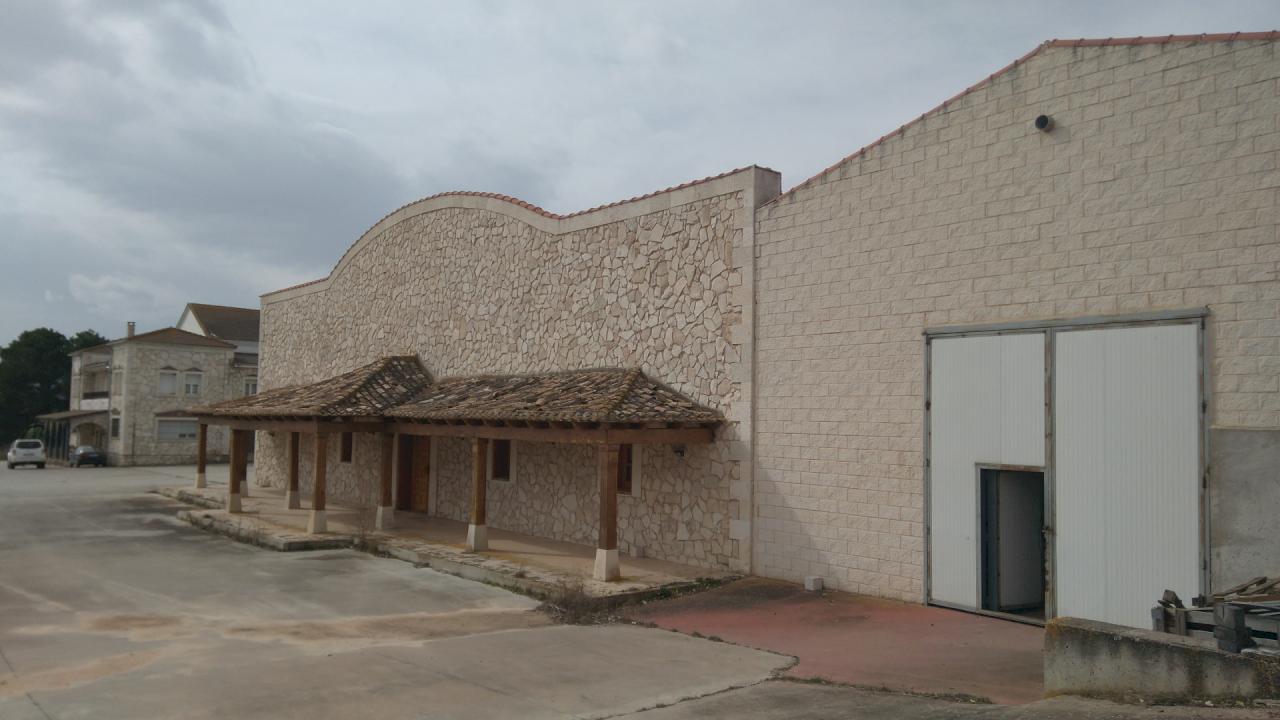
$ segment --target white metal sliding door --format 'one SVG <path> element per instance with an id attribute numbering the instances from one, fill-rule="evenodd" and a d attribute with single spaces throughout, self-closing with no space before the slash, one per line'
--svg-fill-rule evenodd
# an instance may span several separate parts
<path id="1" fill-rule="evenodd" d="M 930 375 L 929 566 L 929 601 L 971 608 L 980 608 L 979 557 L 979 490 L 978 465 L 1044 466 L 1044 374 L 1045 336 L 1040 331 L 1016 334 L 935 338 L 931 340 L 929 358 Z"/>
<path id="2" fill-rule="evenodd" d="M 1198 323 L 1137 327 L 1060 331 L 1055 334 L 1054 398 L 1057 614 L 1141 627 L 1150 626 L 1150 610 L 1164 589 L 1171 588 L 1186 600 L 1201 591 L 1200 522 L 1200 359 Z"/>

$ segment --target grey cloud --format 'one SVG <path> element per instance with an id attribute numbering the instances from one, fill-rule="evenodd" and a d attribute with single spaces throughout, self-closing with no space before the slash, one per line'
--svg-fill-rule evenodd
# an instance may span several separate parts
<path id="1" fill-rule="evenodd" d="M 1053 3 L 1042 0 L 994 0 L 978 7 L 924 2 L 584 2 L 352 3 L 346 0 L 265 3 L 254 0 L 8 0 L 0 10 L 0 250 L 22 255 L 30 270 L 0 285 L 0 343 L 39 323 L 71 332 L 91 325 L 113 336 L 128 318 L 151 328 L 174 321 L 184 300 L 253 305 L 261 292 L 324 274 L 358 235 L 388 211 L 416 198 L 452 189 L 500 191 L 559 212 L 582 209 L 751 163 L 774 166 L 791 185 L 925 111 L 1049 38 L 1269 29 L 1280 24 L 1280 8 L 1265 0 L 1209 5 L 1191 0 Z"/>

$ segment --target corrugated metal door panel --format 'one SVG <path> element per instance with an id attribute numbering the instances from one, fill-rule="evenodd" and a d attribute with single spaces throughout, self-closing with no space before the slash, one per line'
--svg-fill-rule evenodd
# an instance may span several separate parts
<path id="1" fill-rule="evenodd" d="M 1159 326 L 1062 332 L 1056 336 L 1055 379 L 1056 613 L 1137 627 L 1149 627 L 1150 609 L 1166 587 L 1189 599 L 1200 591 L 1199 428 L 1199 396 L 1198 327 L 1194 325 Z"/>
<path id="2" fill-rule="evenodd" d="M 978 463 L 1039 466 L 1044 465 L 1044 333 L 1025 333 L 1012 335 L 939 338 L 931 342 L 930 372 L 930 600 L 975 608 L 980 605 L 979 586 Z"/>

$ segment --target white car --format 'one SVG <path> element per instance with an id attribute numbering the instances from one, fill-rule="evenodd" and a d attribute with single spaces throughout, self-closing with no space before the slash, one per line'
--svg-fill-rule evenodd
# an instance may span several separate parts
<path id="1" fill-rule="evenodd" d="M 42 470 L 46 464 L 46 458 L 45 447 L 42 441 L 37 439 L 23 439 L 14 441 L 7 453 L 7 465 L 9 469 L 25 464 L 33 465 Z"/>

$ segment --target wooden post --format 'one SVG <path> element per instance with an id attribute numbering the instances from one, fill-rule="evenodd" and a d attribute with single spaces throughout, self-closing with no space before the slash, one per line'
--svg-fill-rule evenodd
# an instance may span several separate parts
<path id="1" fill-rule="evenodd" d="M 378 530 L 389 530 L 393 523 L 394 516 L 392 482 L 395 457 L 396 435 L 391 433 L 382 433 L 381 438 L 380 484 L 380 492 L 375 525 Z"/>
<path id="2" fill-rule="evenodd" d="M 602 581 L 612 581 L 620 578 L 620 569 L 617 545 L 617 484 L 620 450 L 620 444 L 604 444 L 599 447 L 598 459 L 599 513 L 599 534 L 593 575 L 594 579 Z"/>
<path id="3" fill-rule="evenodd" d="M 476 552 L 488 550 L 486 517 L 487 503 L 487 467 L 489 442 L 487 438 L 472 438 L 472 495 L 471 520 L 468 530 L 467 545 L 469 550 Z"/>
<path id="4" fill-rule="evenodd" d="M 242 512 L 241 503 L 241 490 L 244 484 L 245 463 L 244 430 L 232 430 L 230 435 L 229 458 L 229 474 L 227 502 L 227 512 L 232 513 L 238 513 Z"/>
<path id="5" fill-rule="evenodd" d="M 208 426 L 204 423 L 199 423 L 197 435 L 197 462 L 195 484 L 195 488 L 200 489 L 207 487 L 206 476 L 207 452 L 207 434 Z"/>
<path id="6" fill-rule="evenodd" d="M 315 437 L 315 450 L 313 488 L 312 507 L 307 531 L 311 534 L 325 533 L 327 529 L 325 508 L 326 502 L 327 444 L 328 435 L 323 432 L 318 432 Z"/>
<path id="7" fill-rule="evenodd" d="M 287 453 L 287 477 L 286 500 L 286 509 L 300 509 L 299 474 L 300 432 L 290 432 Z"/>

